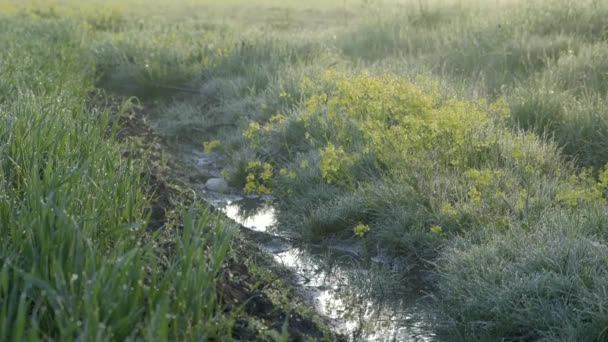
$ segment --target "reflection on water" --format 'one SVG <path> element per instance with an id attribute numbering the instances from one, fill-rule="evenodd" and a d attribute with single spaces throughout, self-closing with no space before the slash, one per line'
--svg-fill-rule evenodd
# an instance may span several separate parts
<path id="1" fill-rule="evenodd" d="M 276 218 L 275 208 L 266 201 L 262 201 L 259 199 L 244 198 L 238 201 L 233 201 L 229 200 L 219 207 L 225 214 L 245 227 L 253 230 L 265 232 L 276 223 Z"/>
<path id="2" fill-rule="evenodd" d="M 433 335 L 423 323 L 429 317 L 424 317 L 424 312 L 415 312 L 420 309 L 410 305 L 405 300 L 393 301 L 385 301 L 371 296 L 371 292 L 374 285 L 374 277 L 371 271 L 360 266 L 356 258 L 351 255 L 330 254 L 320 248 L 307 249 L 296 247 L 282 253 L 276 254 L 274 258 L 300 275 L 299 280 L 304 289 L 313 297 L 317 311 L 331 318 L 336 322 L 338 330 L 356 341 L 433 341 Z"/>
<path id="3" fill-rule="evenodd" d="M 416 303 L 417 299 L 383 300 L 371 296 L 371 292 L 375 282 L 373 272 L 360 265 L 358 257 L 360 246 L 306 247 L 293 245 L 286 240 L 268 233 L 270 228 L 276 224 L 275 209 L 271 204 L 269 198 L 244 198 L 227 196 L 223 199 L 217 197 L 210 200 L 229 217 L 246 227 L 259 232 L 266 232 L 266 238 L 259 241 L 263 250 L 272 255 L 275 260 L 293 271 L 296 275 L 303 295 L 313 301 L 317 311 L 333 320 L 338 330 L 348 336 L 353 341 L 432 341 L 435 337 L 424 322 L 428 322 L 428 316 Z"/>

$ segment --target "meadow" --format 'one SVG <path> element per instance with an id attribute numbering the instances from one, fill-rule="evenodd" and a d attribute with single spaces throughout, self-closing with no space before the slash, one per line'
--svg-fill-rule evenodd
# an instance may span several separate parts
<path id="1" fill-rule="evenodd" d="M 218 276 L 230 246 L 232 228 L 198 204 L 179 205 L 163 231 L 147 230 L 151 195 L 143 160 L 124 159 L 124 149 L 136 148 L 112 138 L 120 128 L 114 114 L 90 101 L 93 94 L 102 93 L 147 104 L 151 125 L 170 144 L 188 143 L 221 153 L 225 178 L 244 193 L 271 193 L 279 210 L 278 227 L 303 241 L 316 243 L 328 239 L 360 240 L 370 255 L 380 251 L 406 260 L 411 273 L 429 272 L 438 336 L 446 340 L 526 340 L 591 341 L 608 339 L 608 223 L 606 195 L 608 175 L 608 2 L 596 0 L 494 0 L 313 1 L 243 0 L 118 1 L 0 1 L 0 215 L 1 250 L 0 293 L 0 339 L 214 339 L 231 333 L 232 319 L 223 315 L 215 296 Z M 168 240 L 173 247 L 168 255 L 158 240 Z"/>

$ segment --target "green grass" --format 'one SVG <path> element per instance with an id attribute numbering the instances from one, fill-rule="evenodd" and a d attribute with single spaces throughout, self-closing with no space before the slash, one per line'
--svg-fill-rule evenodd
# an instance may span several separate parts
<path id="1" fill-rule="evenodd" d="M 259 0 L 254 5 L 235 0 L 221 5 L 202 0 L 150 6 L 134 0 L 126 4 L 87 2 L 87 7 L 68 1 L 53 7 L 38 2 L 28 7 L 7 1 L 3 25 L 1 67 L 11 76 L 0 78 L 4 140 L 5 207 L 0 211 L 15 230 L 33 219 L 24 213 L 44 213 L 47 198 L 62 205 L 48 207 L 78 210 L 77 216 L 44 216 L 48 220 L 81 218 L 83 232 L 95 233 L 95 249 L 117 256 L 136 248 L 139 262 L 151 263 L 153 252 L 135 245 L 116 228 L 144 221 L 146 197 L 133 166 L 117 159 L 118 145 L 105 143 L 108 115 L 88 109 L 83 101 L 94 86 L 122 95 L 135 96 L 153 105 L 152 124 L 169 139 L 199 144 L 219 139 L 225 172 L 236 187 L 273 192 L 278 200 L 280 225 L 310 241 L 334 237 L 358 239 L 352 228 L 365 223 L 371 230 L 362 238 L 370 253 L 379 245 L 417 267 L 435 272 L 439 330 L 456 340 L 486 339 L 577 340 L 604 338 L 608 323 L 605 306 L 606 232 L 603 168 L 608 162 L 607 70 L 608 4 L 597 0 L 493 1 L 349 1 L 315 2 Z M 20 295 L 31 290 L 22 279 L 12 296 L 11 315 L 17 322 Z M 91 198 L 85 190 L 93 187 L 115 192 Z M 24 252 L 7 242 L 7 258 Z M 35 261 L 18 260 L 28 272 Z M 36 182 L 39 193 L 23 190 Z"/>
<path id="2" fill-rule="evenodd" d="M 605 236 L 606 217 L 604 212 L 582 215 L 552 211 L 545 215 L 532 231 L 514 229 L 503 235 L 495 235 L 482 244 L 475 244 L 460 238 L 445 252 L 439 264 L 440 281 L 439 290 L 442 299 L 441 308 L 451 315 L 452 320 L 445 322 L 444 329 L 463 339 L 485 341 L 500 336 L 512 339 L 592 341 L 606 340 L 606 325 L 608 318 L 605 305 L 607 299 L 605 290 L 608 280 L 605 265 L 608 255 L 604 238 L 596 235 Z"/>
<path id="3" fill-rule="evenodd" d="M 94 90 L 95 66 L 90 52 L 82 45 L 90 36 L 77 21 L 66 19 L 39 19 L 1 15 L 0 20 L 0 69 L 4 70 L 0 88 L 0 235 L 0 339 L 5 341 L 40 340 L 114 340 L 137 339 L 156 340 L 181 339 L 204 340 L 230 334 L 231 321 L 219 311 L 215 282 L 231 241 L 231 230 L 215 218 L 200 210 L 181 209 L 180 218 L 168 223 L 162 232 L 147 231 L 147 212 L 150 200 L 148 183 L 140 175 L 143 170 L 139 161 L 120 158 L 124 148 L 113 139 L 117 127 L 109 119 L 114 118 L 103 108 L 93 108 L 88 100 Z M 169 254 L 163 246 L 174 246 Z M 184 227 L 172 227 L 182 221 Z"/>

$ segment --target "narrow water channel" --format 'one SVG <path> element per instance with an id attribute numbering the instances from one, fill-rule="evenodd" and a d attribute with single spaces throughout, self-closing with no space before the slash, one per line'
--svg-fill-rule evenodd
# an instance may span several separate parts
<path id="1" fill-rule="evenodd" d="M 361 257 L 361 247 L 355 243 L 342 243 L 338 242 L 321 246 L 297 242 L 284 236 L 277 225 L 276 216 L 277 210 L 273 205 L 271 196 L 247 196 L 221 194 L 209 191 L 203 191 L 203 195 L 210 203 L 229 217 L 253 233 L 248 235 L 272 258 L 292 271 L 296 277 L 298 289 L 304 298 L 308 298 L 318 313 L 327 317 L 332 321 L 336 330 L 348 337 L 352 341 L 436 341 L 435 336 L 429 326 L 429 312 L 424 310 L 424 302 L 415 296 L 398 299 L 372 295 L 378 273 L 365 265 Z M 214 158 L 197 151 L 192 157 L 199 167 L 214 167 Z"/>

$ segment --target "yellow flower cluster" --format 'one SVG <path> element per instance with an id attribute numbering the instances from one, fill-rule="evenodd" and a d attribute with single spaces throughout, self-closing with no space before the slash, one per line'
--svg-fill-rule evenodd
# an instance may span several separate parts
<path id="1" fill-rule="evenodd" d="M 608 168 L 604 168 L 604 171 L 600 172 L 600 181 L 596 182 L 590 169 L 583 168 L 579 174 L 570 176 L 567 182 L 561 184 L 560 189 L 556 197 L 558 201 L 570 207 L 574 208 L 583 203 L 596 203 L 607 204 L 601 188 L 606 188 L 606 180 L 608 180 Z"/>
<path id="2" fill-rule="evenodd" d="M 251 121 L 249 124 L 249 125 L 243 132 L 243 136 L 250 139 L 254 137 L 255 135 L 260 129 L 261 128 L 259 123 L 255 121 Z"/>
<path id="3" fill-rule="evenodd" d="M 347 178 L 346 169 L 356 161 L 358 157 L 357 154 L 349 155 L 346 153 L 342 147 L 336 147 L 331 143 L 320 151 L 321 155 L 320 169 L 322 177 L 329 183 L 335 182 L 335 181 Z"/>
<path id="4" fill-rule="evenodd" d="M 245 193 L 258 193 L 267 194 L 271 193 L 271 190 L 267 184 L 271 179 L 273 175 L 273 168 L 271 164 L 265 163 L 262 164 L 260 161 L 250 161 L 247 166 L 246 171 L 247 169 L 246 183 L 244 189 Z"/>
<path id="5" fill-rule="evenodd" d="M 217 140 L 211 140 L 213 141 L 204 142 L 203 144 L 203 148 L 205 153 L 209 153 L 221 146 L 221 141 Z"/>
<path id="6" fill-rule="evenodd" d="M 282 168 L 279 172 L 280 175 L 283 176 L 289 177 L 290 179 L 294 179 L 298 176 L 297 175 L 294 171 L 290 171 L 290 170 L 286 168 Z"/>
<path id="7" fill-rule="evenodd" d="M 365 236 L 370 230 L 370 227 L 367 225 L 362 223 L 358 223 L 357 225 L 353 227 L 353 231 L 355 235 L 361 238 Z"/>
<path id="8" fill-rule="evenodd" d="M 543 143 L 535 134 L 512 132 L 503 126 L 510 113 L 502 99 L 490 104 L 482 100 L 477 103 L 441 98 L 433 86 L 421 87 L 392 75 L 370 75 L 365 72 L 351 75 L 328 71 L 316 80 L 306 79 L 302 82 L 301 91 L 305 106 L 296 119 L 291 121 L 278 113 L 262 126 L 252 121 L 244 132 L 247 138 L 280 139 L 286 144 L 285 134 L 287 125 L 293 124 L 303 128 L 301 141 L 319 154 L 318 171 L 325 182 L 345 187 L 358 184 L 356 168 L 370 161 L 393 177 L 400 177 L 409 183 L 411 176 L 428 177 L 423 182 L 432 182 L 435 172 L 445 172 L 461 181 L 458 185 L 446 187 L 446 196 L 438 204 L 437 224 L 430 227 L 430 232 L 439 235 L 471 217 L 483 222 L 506 228 L 514 221 L 527 216 L 535 210 L 541 210 L 548 195 L 558 205 L 575 207 L 583 203 L 605 203 L 603 192 L 608 186 L 608 167 L 599 172 L 597 182 L 591 170 L 584 170 L 568 179 L 560 164 L 566 167 L 553 145 Z M 249 171 L 246 190 L 259 191 L 260 185 L 266 186 L 271 175 L 263 176 L 263 170 Z M 369 228 L 362 223 L 352 229 L 362 237 Z M 279 176 L 296 178 L 296 173 L 285 168 L 279 171 Z M 309 169 L 311 158 L 300 161 L 300 169 Z M 293 146 L 288 145 L 289 159 L 293 160 L 291 153 Z M 253 168 L 264 168 L 261 164 Z"/>
<path id="9" fill-rule="evenodd" d="M 321 128 L 325 131 L 325 146 L 319 150 L 322 156 L 320 165 L 322 176 L 329 182 L 335 182 L 348 174 L 347 169 L 360 157 L 360 153 L 367 154 L 373 153 L 378 162 L 388 166 L 402 164 L 404 160 L 421 160 L 428 159 L 430 153 L 439 154 L 433 157 L 435 161 L 453 165 L 466 165 L 469 155 L 485 148 L 495 143 L 497 137 L 489 135 L 483 139 L 471 140 L 474 131 L 483 130 L 490 122 L 490 118 L 483 110 L 468 102 L 451 100 L 442 102 L 432 93 L 425 92 L 418 86 L 390 75 L 377 76 L 373 77 L 365 73 L 353 76 L 339 75 L 332 70 L 324 75 L 316 90 L 306 99 L 306 111 L 300 116 L 306 128 L 310 130 Z M 308 88 L 312 88 L 316 85 L 306 82 Z M 307 137 L 313 135 L 306 132 Z M 497 104 L 495 110 L 499 110 Z"/>
<path id="10" fill-rule="evenodd" d="M 246 183 L 244 189 L 245 193 L 256 193 L 269 194 L 273 191 L 270 185 L 274 175 L 274 170 L 271 164 L 267 163 L 263 163 L 260 161 L 256 160 L 248 162 L 246 169 L 247 174 L 246 179 Z M 282 167 L 279 171 L 279 175 L 290 179 L 294 179 L 298 176 L 296 172 Z"/>

